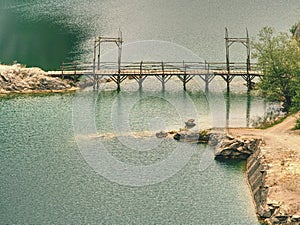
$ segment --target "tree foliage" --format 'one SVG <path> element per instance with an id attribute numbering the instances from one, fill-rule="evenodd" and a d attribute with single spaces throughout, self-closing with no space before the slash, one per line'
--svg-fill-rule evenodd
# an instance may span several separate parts
<path id="1" fill-rule="evenodd" d="M 295 105 L 298 97 L 295 97 L 298 93 L 300 101 L 300 53 L 297 45 L 287 33 L 281 33 L 275 34 L 275 30 L 269 27 L 264 27 L 259 33 L 256 39 L 252 40 L 252 47 L 254 51 L 253 57 L 257 59 L 258 67 L 263 71 L 263 76 L 258 86 L 267 97 L 273 100 L 278 100 L 283 102 L 284 109 L 289 112 L 291 106 Z"/>
<path id="2" fill-rule="evenodd" d="M 296 22 L 293 26 L 292 24 L 292 26 L 289 31 L 290 31 L 293 36 L 295 35 L 298 25 Z"/>

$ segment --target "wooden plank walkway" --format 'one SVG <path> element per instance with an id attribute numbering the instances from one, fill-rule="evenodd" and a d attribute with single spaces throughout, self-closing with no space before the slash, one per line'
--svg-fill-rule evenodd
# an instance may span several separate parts
<path id="1" fill-rule="evenodd" d="M 103 77 L 111 78 L 118 86 L 118 90 L 121 84 L 126 78 L 130 77 L 136 80 L 141 87 L 144 80 L 149 76 L 156 77 L 161 81 L 163 86 L 173 76 L 178 77 L 183 83 L 184 89 L 186 89 L 186 84 L 196 76 L 200 77 L 205 82 L 207 89 L 210 82 L 217 76 L 222 77 L 227 84 L 228 90 L 230 84 L 234 77 L 242 77 L 247 83 L 248 89 L 252 88 L 254 78 L 262 76 L 262 72 L 258 70 L 247 70 L 247 67 L 245 63 L 232 63 L 228 68 L 226 63 L 178 62 L 142 62 L 138 63 L 134 62 L 129 62 L 120 64 L 111 62 L 104 62 L 96 66 L 91 63 L 75 63 L 63 64 L 61 70 L 57 71 L 48 71 L 49 76 L 57 77 L 78 79 L 78 77 L 83 76 L 89 77 L 94 80 L 94 85 L 98 85 L 99 80 Z M 256 64 L 252 64 L 252 68 L 256 68 Z"/>

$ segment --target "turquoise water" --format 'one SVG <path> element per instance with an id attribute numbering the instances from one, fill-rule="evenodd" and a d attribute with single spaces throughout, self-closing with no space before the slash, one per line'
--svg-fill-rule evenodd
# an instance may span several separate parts
<path id="1" fill-rule="evenodd" d="M 51 223 L 62 224 L 183 224 L 257 224 L 253 205 L 243 170 L 245 164 L 225 164 L 214 161 L 212 157 L 213 150 L 202 145 L 179 143 L 171 139 L 166 139 L 151 149 L 146 151 L 140 144 L 139 148 L 129 147 L 116 137 L 104 138 L 100 140 L 107 151 L 118 160 L 130 165 L 139 165 L 140 168 L 163 160 L 173 154 L 175 147 L 184 152 L 191 152 L 189 159 L 181 169 L 172 176 L 152 185 L 121 185 L 117 182 L 113 182 L 96 172 L 94 168 L 88 164 L 83 155 L 82 150 L 75 140 L 80 138 L 73 129 L 72 114 L 75 110 L 73 102 L 77 99 L 82 100 L 91 98 L 95 100 L 95 105 L 97 134 L 106 134 L 113 131 L 112 122 L 115 101 L 119 97 L 124 103 L 133 93 L 125 92 L 119 96 L 114 90 L 96 94 L 92 92 L 78 94 L 18 95 L 10 97 L 1 97 L 0 102 L 1 111 L 0 124 L 0 153 L 1 201 L 0 216 L 2 224 L 31 224 L 36 223 L 47 224 Z M 172 99 L 182 99 L 183 93 L 175 91 L 162 98 L 160 93 L 150 92 L 140 92 L 140 97 L 131 109 L 129 117 L 131 130 L 135 132 L 157 129 L 155 123 L 149 130 L 149 123 L 153 122 L 150 115 L 160 118 L 165 123 L 165 127 L 176 127 L 181 125 L 178 121 L 179 108 L 172 105 Z M 195 108 L 207 105 L 204 94 L 195 93 L 190 97 L 195 103 Z M 135 137 L 135 143 L 141 143 L 148 138 Z M 199 113 L 202 117 L 210 118 L 204 110 Z M 120 111 L 126 110 L 127 106 L 120 104 Z M 200 124 L 204 127 L 210 124 L 204 120 Z M 241 123 L 245 119 L 242 115 L 240 119 Z M 258 103 L 260 98 L 252 101 Z M 166 105 L 166 98 L 170 103 Z M 140 118 L 143 111 L 144 118 Z M 81 102 L 82 108 L 85 103 Z"/>

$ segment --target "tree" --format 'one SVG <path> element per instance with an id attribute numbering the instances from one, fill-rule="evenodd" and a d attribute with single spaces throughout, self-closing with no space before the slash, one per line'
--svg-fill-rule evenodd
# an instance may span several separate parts
<path id="1" fill-rule="evenodd" d="M 285 111 L 289 111 L 294 102 L 294 97 L 298 91 L 300 76 L 300 53 L 297 45 L 287 33 L 280 33 L 276 35 L 274 29 L 269 27 L 264 27 L 259 33 L 257 39 L 252 40 L 252 47 L 254 51 L 253 57 L 257 59 L 258 67 L 264 73 L 258 86 L 266 96 L 272 100 L 283 101 L 283 106 Z"/>
<path id="2" fill-rule="evenodd" d="M 296 35 L 297 27 L 298 29 L 298 24 L 296 23 L 293 25 L 292 26 L 289 31 L 290 31 L 290 32 L 294 37 Z"/>

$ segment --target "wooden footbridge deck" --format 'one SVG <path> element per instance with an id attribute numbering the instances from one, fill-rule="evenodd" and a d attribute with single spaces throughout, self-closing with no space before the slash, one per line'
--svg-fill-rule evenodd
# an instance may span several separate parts
<path id="1" fill-rule="evenodd" d="M 63 64 L 60 71 L 48 71 L 48 76 L 77 79 L 81 76 L 86 76 L 93 80 L 94 87 L 95 89 L 99 87 L 99 81 L 103 78 L 109 78 L 117 84 L 119 90 L 121 84 L 126 78 L 135 79 L 141 88 L 147 77 L 156 77 L 161 82 L 163 87 L 171 77 L 176 77 L 182 81 L 184 89 L 186 89 L 186 84 L 195 77 L 198 77 L 205 82 L 206 88 L 208 88 L 210 82 L 216 77 L 221 77 L 226 82 L 228 90 L 231 82 L 235 77 L 242 77 L 250 90 L 252 87 L 254 78 L 262 76 L 261 72 L 256 69 L 256 64 L 252 64 L 249 70 L 245 64 L 246 63 L 229 63 L 229 72 L 226 63 L 191 62 L 144 62 L 142 61 L 138 63 L 134 62 L 121 62 L 120 67 L 116 61 L 115 63 L 109 62 L 101 62 L 99 65 L 99 69 L 94 67 L 94 63 L 71 63 Z"/>

